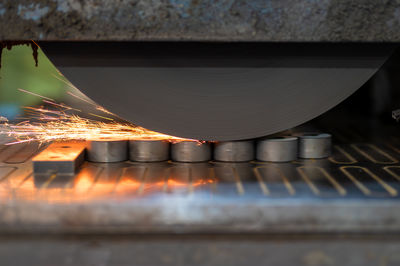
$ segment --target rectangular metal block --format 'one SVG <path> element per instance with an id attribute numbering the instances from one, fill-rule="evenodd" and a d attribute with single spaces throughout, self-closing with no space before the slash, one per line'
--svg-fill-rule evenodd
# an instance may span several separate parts
<path id="1" fill-rule="evenodd" d="M 33 158 L 33 170 L 34 174 L 56 173 L 59 174 L 74 174 L 84 161 L 84 158 L 86 146 L 84 142 L 61 142 L 59 143 L 52 143 L 50 146 Z"/>

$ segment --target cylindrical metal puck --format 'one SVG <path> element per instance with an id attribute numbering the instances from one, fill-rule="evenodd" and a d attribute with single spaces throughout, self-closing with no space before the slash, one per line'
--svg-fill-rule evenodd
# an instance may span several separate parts
<path id="1" fill-rule="evenodd" d="M 299 138 L 298 158 L 311 159 L 325 158 L 331 155 L 331 135 L 326 133 L 303 133 L 301 134 L 296 134 Z"/>
<path id="2" fill-rule="evenodd" d="M 172 143 L 171 148 L 171 157 L 173 161 L 184 162 L 202 162 L 211 160 L 212 153 L 210 144 L 206 142 L 204 143 L 193 141 L 181 141 L 176 143 Z"/>
<path id="3" fill-rule="evenodd" d="M 214 150 L 214 158 L 216 161 L 231 162 L 241 162 L 250 161 L 254 159 L 254 141 L 250 140 L 244 141 L 235 141 L 219 142 L 215 143 Z"/>
<path id="4" fill-rule="evenodd" d="M 256 159 L 260 161 L 279 162 L 287 162 L 292 161 L 297 159 L 298 149 L 298 138 L 291 136 L 283 136 L 281 137 L 266 138 L 258 140 L 257 144 Z"/>
<path id="5" fill-rule="evenodd" d="M 168 141 L 158 140 L 129 140 L 129 158 L 131 161 L 144 162 L 152 162 L 165 161 L 169 159 L 169 150 L 170 144 Z"/>
<path id="6" fill-rule="evenodd" d="M 87 149 L 87 157 L 88 161 L 95 162 L 117 162 L 124 161 L 128 159 L 128 140 L 116 140 L 104 138 L 105 139 L 92 140 L 88 142 Z"/>

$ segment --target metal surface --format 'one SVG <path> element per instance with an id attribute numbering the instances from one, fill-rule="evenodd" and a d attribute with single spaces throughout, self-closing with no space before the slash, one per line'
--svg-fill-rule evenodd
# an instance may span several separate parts
<path id="1" fill-rule="evenodd" d="M 329 158 L 317 160 L 298 160 L 288 163 L 251 162 L 243 163 L 210 162 L 200 163 L 178 163 L 174 162 L 144 163 L 127 162 L 108 164 L 86 162 L 75 176 L 66 177 L 58 172 L 38 177 L 32 175 L 32 163 L 30 159 L 38 148 L 34 143 L 0 147 L 0 232 L 105 233 L 211 233 L 344 233 L 395 233 L 400 231 L 400 142 L 397 123 L 391 132 L 371 139 L 362 136 L 369 131 L 347 127 L 341 129 L 334 127 L 332 133 L 338 141 L 333 145 L 333 153 Z M 379 126 L 379 133 L 384 129 Z"/>
<path id="2" fill-rule="evenodd" d="M 228 235 L 224 234 L 162 235 L 153 234 L 145 235 L 87 235 L 29 235 L 10 235 L 0 237 L 0 261 L 1 265 L 26 266 L 69 266 L 73 265 L 86 266 L 128 266 L 132 265 L 199 266 L 219 266 L 223 265 L 242 266 L 254 265 L 281 266 L 295 265 L 304 266 L 393 266 L 399 265 L 400 239 L 397 234 L 385 235 L 338 235 L 274 235 L 244 234 Z"/>
<path id="3" fill-rule="evenodd" d="M 218 161 L 233 162 L 242 162 L 254 160 L 255 156 L 254 141 L 251 140 L 247 141 L 236 141 L 222 142 L 218 142 L 214 144 L 214 160 Z"/>
<path id="4" fill-rule="evenodd" d="M 124 140 L 103 139 L 101 140 L 96 140 L 88 141 L 87 148 L 87 159 L 92 162 L 119 162 L 124 161 L 128 159 L 128 141 Z"/>
<path id="5" fill-rule="evenodd" d="M 66 78 L 79 89 L 96 102 L 110 111 L 128 120 L 145 128 L 166 134 L 194 139 L 228 141 L 261 137 L 287 129 L 308 121 L 333 107 L 350 95 L 371 77 L 391 52 L 393 47 L 380 44 L 361 44 L 235 43 L 90 43 L 70 42 L 62 44 L 58 43 L 42 43 L 43 50 Z"/>
<path id="6" fill-rule="evenodd" d="M 191 141 L 180 141 L 182 142 L 172 143 L 171 146 L 171 160 L 179 162 L 201 162 L 208 161 L 212 159 L 212 151 L 210 143 L 207 142 L 203 143 Z"/>
<path id="7" fill-rule="evenodd" d="M 129 158 L 131 161 L 146 162 L 150 162 L 165 161 L 169 159 L 170 148 L 170 144 L 168 141 L 154 140 L 130 140 L 129 143 Z"/>
<path id="8" fill-rule="evenodd" d="M 304 133 L 302 134 L 298 134 L 299 142 L 298 155 L 300 158 L 309 159 L 314 159 L 325 158 L 331 155 L 331 148 L 332 142 L 330 134 L 322 133 Z"/>
<path id="9" fill-rule="evenodd" d="M 73 175 L 78 169 L 84 161 L 85 154 L 85 150 L 86 146 L 84 142 L 68 142 L 64 143 L 53 143 L 43 151 L 37 155 L 32 159 L 33 167 L 33 171 L 35 175 L 40 174 L 51 174 L 55 173 L 62 174 L 68 174 Z"/>
<path id="10" fill-rule="evenodd" d="M 256 159 L 260 161 L 279 162 L 286 162 L 293 161 L 297 159 L 298 151 L 298 138 L 290 136 L 284 136 L 280 137 L 276 137 L 263 139 L 257 141 L 256 152 Z"/>

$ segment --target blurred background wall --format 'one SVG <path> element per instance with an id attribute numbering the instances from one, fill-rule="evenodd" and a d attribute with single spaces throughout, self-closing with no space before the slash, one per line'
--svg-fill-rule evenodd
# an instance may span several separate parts
<path id="1" fill-rule="evenodd" d="M 3 49 L 2 54 L 2 66 L 0 70 L 0 115 L 11 120 L 22 114 L 21 106 L 29 106 L 36 105 L 41 103 L 41 98 L 19 91 L 18 88 L 49 97 L 57 101 L 62 100 L 66 93 L 66 84 L 59 79 L 60 77 L 56 69 L 40 49 L 38 52 L 38 66 L 36 67 L 32 54 L 32 50 L 30 46 L 22 45 L 17 46 L 13 46 L 11 50 Z"/>

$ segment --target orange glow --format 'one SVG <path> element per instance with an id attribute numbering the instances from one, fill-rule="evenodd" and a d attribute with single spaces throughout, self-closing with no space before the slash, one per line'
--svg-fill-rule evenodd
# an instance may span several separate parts
<path id="1" fill-rule="evenodd" d="M 186 186 L 189 184 L 187 183 L 171 179 L 168 179 L 167 183 L 169 187 L 179 187 Z"/>
<path id="2" fill-rule="evenodd" d="M 126 124 L 115 122 L 101 122 L 80 117 L 76 115 L 69 115 L 55 111 L 51 111 L 39 108 L 31 108 L 32 110 L 42 113 L 38 122 L 26 121 L 16 124 L 6 124 L 7 132 L 8 135 L 13 137 L 18 140 L 9 144 L 13 144 L 32 141 L 38 141 L 42 143 L 53 141 L 82 140 L 115 139 L 140 140 L 156 140 L 179 141 L 188 140 L 182 138 L 170 136 L 145 129 L 141 127 L 126 123 Z M 54 115 L 47 116 L 50 111 Z"/>
<path id="3" fill-rule="evenodd" d="M 159 179 L 155 178 L 154 181 L 139 180 L 139 177 L 129 176 L 123 176 L 117 181 L 115 176 L 110 176 L 104 175 L 97 180 L 94 178 L 98 169 L 92 169 L 89 171 L 85 168 L 75 177 L 55 177 L 53 180 L 50 176 L 43 180 L 35 180 L 32 175 L 24 181 L 22 175 L 19 179 L 19 184 L 15 186 L 10 186 L 10 183 L 4 182 L 0 183 L 0 199 L 3 200 L 13 198 L 17 200 L 34 201 L 45 201 L 51 203 L 59 203 L 86 202 L 102 200 L 115 199 L 135 198 L 155 193 L 162 193 L 162 191 L 173 191 L 176 189 L 180 191 L 184 188 L 189 194 L 189 187 L 193 188 L 213 184 L 216 180 L 209 178 L 197 178 L 191 182 L 189 181 L 178 180 L 171 178 L 164 180 L 161 175 Z"/>
<path id="4" fill-rule="evenodd" d="M 93 185 L 94 180 L 90 176 L 86 174 L 82 174 L 82 175 L 77 176 L 76 180 L 74 184 L 74 191 L 79 194 L 87 192 Z"/>
<path id="5" fill-rule="evenodd" d="M 27 117 L 22 122 L 16 123 L 4 123 L 6 130 L 0 133 L 5 133 L 17 140 L 7 144 L 13 144 L 34 141 L 38 141 L 42 143 L 54 141 L 81 140 L 114 139 L 141 140 L 164 140 L 176 142 L 177 141 L 195 141 L 197 140 L 186 139 L 155 132 L 127 122 L 118 122 L 113 118 L 117 117 L 103 108 L 85 100 L 88 104 L 92 104 L 96 109 L 105 114 L 101 115 L 89 113 L 84 115 L 93 116 L 93 119 L 85 118 L 75 113 L 82 113 L 82 111 L 68 106 L 64 104 L 54 102 L 54 100 L 25 90 L 19 89 L 22 93 L 28 93 L 34 96 L 42 98 L 43 102 L 55 108 L 53 109 L 42 107 L 25 107 Z M 99 121 L 99 119 L 108 121 L 106 122 Z"/>

